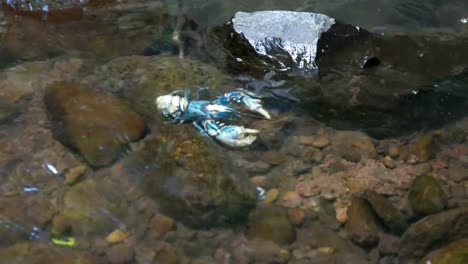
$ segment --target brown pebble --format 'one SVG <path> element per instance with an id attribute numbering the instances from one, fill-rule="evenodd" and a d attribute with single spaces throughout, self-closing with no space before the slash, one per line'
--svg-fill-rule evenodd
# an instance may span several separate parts
<path id="1" fill-rule="evenodd" d="M 320 149 L 324 148 L 330 144 L 330 140 L 328 135 L 326 134 L 321 134 L 313 138 L 312 145 L 313 146 Z"/>
<path id="2" fill-rule="evenodd" d="M 394 160 L 389 156 L 387 156 L 385 157 L 383 162 L 386 167 L 392 169 L 396 167 L 397 166 L 395 160 Z"/>
<path id="3" fill-rule="evenodd" d="M 388 154 L 389 156 L 395 158 L 393 157 L 397 157 L 399 156 L 401 151 L 400 147 L 395 145 L 391 145 L 390 147 L 389 145 Z"/>
<path id="4" fill-rule="evenodd" d="M 265 195 L 265 200 L 264 198 L 263 203 L 268 204 L 269 204 L 275 201 L 279 195 L 279 191 L 275 188 L 268 190 Z"/>
<path id="5" fill-rule="evenodd" d="M 65 172 L 65 179 L 64 183 L 67 185 L 72 185 L 77 182 L 79 178 L 83 175 L 87 168 L 87 166 L 85 165 L 79 165 L 69 169 Z"/>
<path id="6" fill-rule="evenodd" d="M 312 169 L 312 177 L 316 178 L 320 176 L 322 172 L 320 167 L 318 166 L 314 166 Z"/>
<path id="7" fill-rule="evenodd" d="M 297 208 L 292 208 L 288 209 L 288 217 L 291 223 L 295 225 L 299 225 L 302 224 L 305 218 L 305 212 L 302 208 L 296 207 Z"/>
<path id="8" fill-rule="evenodd" d="M 126 239 L 129 235 L 130 234 L 126 232 L 119 229 L 117 229 L 112 232 L 106 237 L 106 241 L 109 243 L 117 243 L 121 242 Z"/>
<path id="9" fill-rule="evenodd" d="M 158 214 L 155 218 L 153 224 L 153 226 L 154 230 L 160 234 L 163 234 L 168 232 L 174 229 L 175 223 L 175 222 L 172 218 L 162 214 Z"/>
<path id="10" fill-rule="evenodd" d="M 334 249 L 333 251 L 333 248 L 329 247 L 319 247 L 318 250 L 321 253 L 325 254 L 329 254 L 333 253 Z"/>
<path id="11" fill-rule="evenodd" d="M 282 198 L 282 205 L 285 207 L 289 208 L 293 208 L 298 206 L 302 203 L 302 199 L 298 193 L 294 191 L 289 191 L 285 193 Z"/>
<path id="12" fill-rule="evenodd" d="M 339 223 L 346 223 L 348 219 L 347 208 L 348 207 L 339 207 L 341 208 L 336 208 L 336 218 Z"/>
<path id="13" fill-rule="evenodd" d="M 257 187 L 261 187 L 264 186 L 266 179 L 266 177 L 264 176 L 255 176 L 250 178 L 250 182 L 255 186 Z"/>

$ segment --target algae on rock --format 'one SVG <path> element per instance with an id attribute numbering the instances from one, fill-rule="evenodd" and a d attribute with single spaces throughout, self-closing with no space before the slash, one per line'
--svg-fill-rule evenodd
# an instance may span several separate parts
<path id="1" fill-rule="evenodd" d="M 71 83 L 64 83 L 62 82 L 53 84 L 46 89 L 44 100 L 54 125 L 54 131 L 57 138 L 63 143 L 77 150 L 84 158 L 89 163 L 95 167 L 104 166 L 109 164 L 118 158 L 124 151 L 127 144 L 142 138 L 145 134 L 146 126 L 142 118 L 125 104 L 113 96 L 99 93 L 92 90 L 87 87 Z"/>
<path id="2" fill-rule="evenodd" d="M 146 140 L 144 148 L 128 155 L 124 161 L 124 167 L 129 171 L 140 176 L 141 183 L 147 194 L 155 200 L 164 213 L 192 227 L 211 227 L 217 225 L 224 225 L 241 222 L 247 217 L 249 210 L 255 206 L 256 197 L 254 188 L 248 180 L 247 175 L 243 170 L 234 166 L 232 161 L 225 158 L 226 154 L 224 149 L 203 137 L 190 124 L 184 125 L 159 124 L 153 135 Z"/>
<path id="3" fill-rule="evenodd" d="M 126 99 L 136 111 L 148 118 L 152 118 L 161 116 L 154 104 L 154 100 L 160 95 L 167 94 L 175 90 L 189 88 L 193 91 L 199 87 L 208 87 L 207 92 L 213 96 L 221 95 L 225 92 L 232 90 L 236 87 L 232 77 L 224 74 L 213 66 L 189 59 L 182 60 L 175 56 L 128 56 L 114 59 L 96 70 L 95 73 L 84 79 L 83 82 L 102 91 L 109 92 Z"/>
<path id="4" fill-rule="evenodd" d="M 416 178 L 413 182 L 408 195 L 408 200 L 409 204 L 416 215 L 420 216 L 424 216 L 430 214 L 436 213 L 442 211 L 445 207 L 446 203 L 446 199 L 445 194 L 442 189 L 438 181 L 434 177 L 430 176 L 423 175 Z"/>
<path id="5" fill-rule="evenodd" d="M 376 219 L 372 210 L 365 200 L 357 197 L 353 197 L 351 201 L 351 205 L 348 210 L 349 214 L 349 218 L 345 228 L 350 235 L 352 240 L 356 243 L 365 246 L 370 246 L 375 245 L 378 241 L 379 237 L 378 236 L 379 229 L 376 223 Z"/>

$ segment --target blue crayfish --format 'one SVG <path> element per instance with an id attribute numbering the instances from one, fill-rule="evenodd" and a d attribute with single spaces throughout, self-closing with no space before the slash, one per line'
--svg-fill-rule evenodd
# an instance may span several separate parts
<path id="1" fill-rule="evenodd" d="M 199 93 L 206 88 L 199 88 L 193 98 L 190 98 L 190 91 L 187 89 L 175 91 L 169 94 L 157 97 L 155 101 L 158 109 L 170 123 L 192 123 L 195 127 L 202 135 L 211 137 L 224 144 L 233 147 L 241 147 L 250 145 L 256 140 L 259 130 L 247 128 L 243 126 L 222 123 L 241 117 L 241 113 L 233 107 L 233 103 L 241 105 L 247 109 L 257 113 L 267 119 L 271 118 L 268 112 L 263 108 L 261 98 L 259 95 L 240 88 L 217 97 L 217 99 L 212 101 L 206 100 L 199 100 Z"/>

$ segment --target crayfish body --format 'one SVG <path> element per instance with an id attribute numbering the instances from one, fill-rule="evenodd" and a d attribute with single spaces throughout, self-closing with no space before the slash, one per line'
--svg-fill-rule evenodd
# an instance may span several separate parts
<path id="1" fill-rule="evenodd" d="M 190 92 L 188 89 L 175 91 L 169 94 L 160 96 L 156 98 L 155 103 L 158 109 L 169 123 L 192 123 L 194 126 L 202 135 L 211 137 L 224 144 L 233 147 L 243 147 L 251 144 L 257 139 L 258 130 L 248 128 L 238 125 L 227 124 L 223 122 L 235 119 L 241 117 L 241 113 L 234 108 L 232 104 L 238 104 L 249 110 L 258 114 L 267 119 L 271 118 L 268 112 L 264 109 L 259 95 L 242 89 L 237 89 L 220 96 L 215 100 L 211 101 L 207 100 L 199 100 L 199 92 L 207 88 L 199 88 L 193 99 L 190 98 Z"/>

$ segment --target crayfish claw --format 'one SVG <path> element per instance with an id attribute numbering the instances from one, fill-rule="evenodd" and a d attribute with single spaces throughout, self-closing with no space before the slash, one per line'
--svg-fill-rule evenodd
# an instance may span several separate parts
<path id="1" fill-rule="evenodd" d="M 254 129 L 244 128 L 244 129 L 243 133 L 252 134 L 257 134 L 261 131 Z"/>
<path id="2" fill-rule="evenodd" d="M 264 109 L 262 108 L 260 108 L 255 111 L 257 112 L 263 116 L 267 119 L 270 120 L 271 118 L 271 117 L 268 112 Z"/>
<path id="3" fill-rule="evenodd" d="M 271 117 L 267 111 L 263 108 L 262 103 L 260 96 L 252 92 L 240 88 L 230 92 L 229 92 L 218 98 L 214 103 L 224 105 L 234 102 L 242 105 L 249 110 L 257 113 L 261 115 L 267 119 L 271 119 Z"/>
<path id="4" fill-rule="evenodd" d="M 206 120 L 202 122 L 202 126 L 206 133 L 220 142 L 226 145 L 233 147 L 242 147 L 250 145 L 255 141 L 259 132 L 258 130 L 242 127 L 244 126 L 230 125 L 221 125 L 217 122 L 212 120 Z"/>

